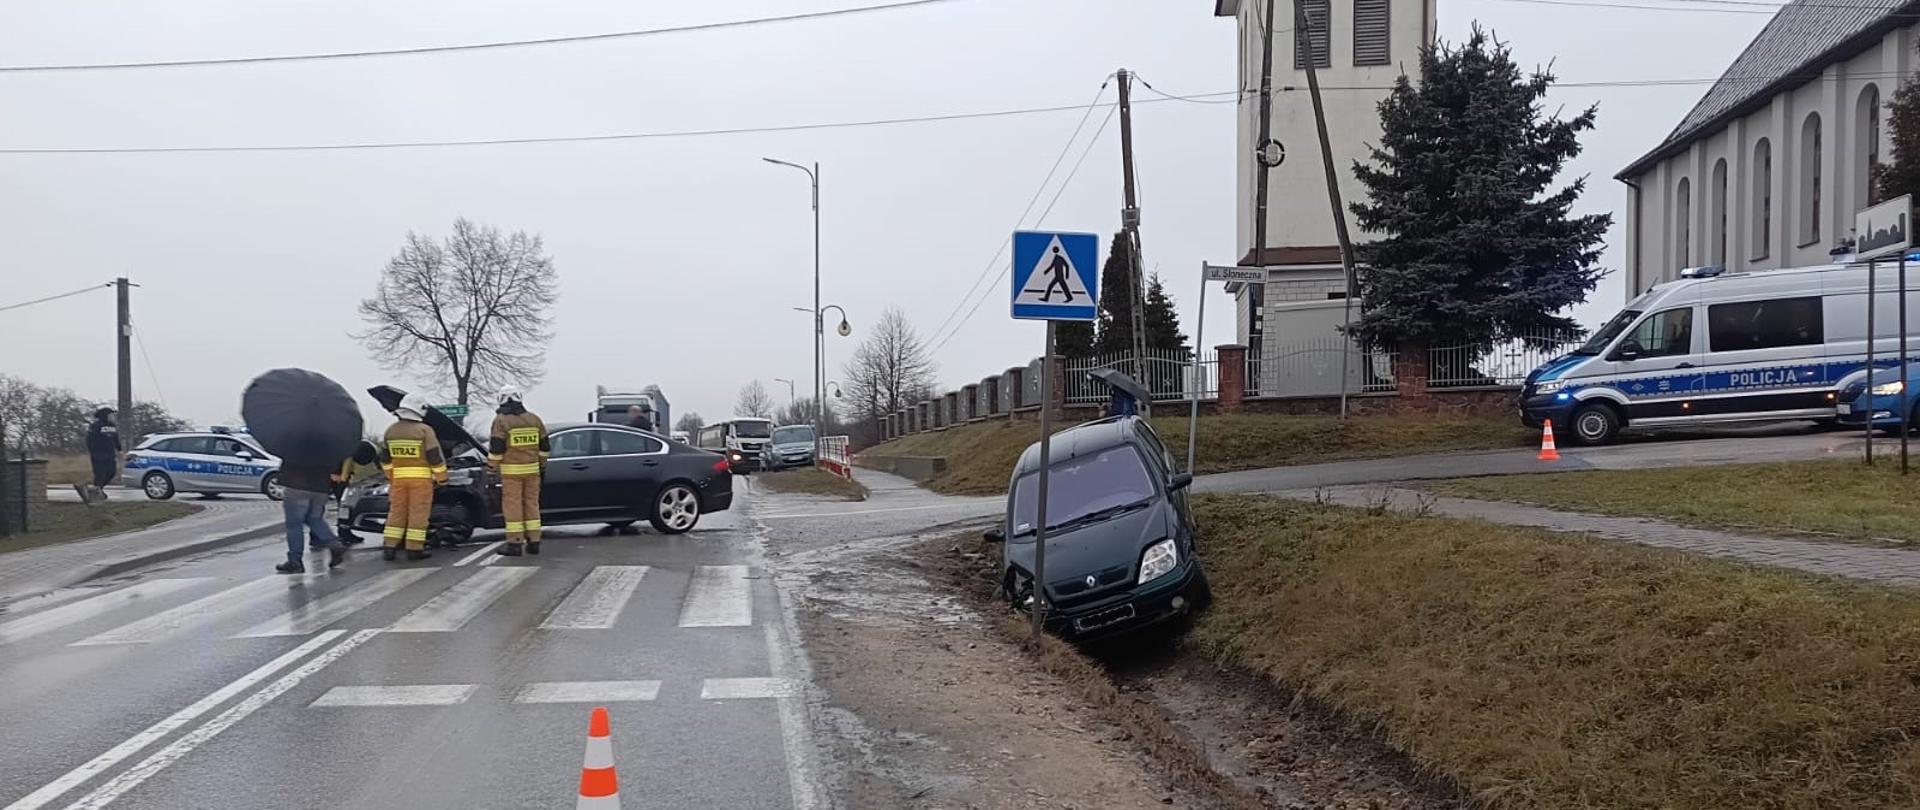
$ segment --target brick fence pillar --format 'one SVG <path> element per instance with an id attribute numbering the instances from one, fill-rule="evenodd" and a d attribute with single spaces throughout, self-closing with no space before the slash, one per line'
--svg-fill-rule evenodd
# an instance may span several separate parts
<path id="1" fill-rule="evenodd" d="M 1010 412 L 1014 410 L 1032 404 L 1024 401 L 1026 366 L 1021 366 L 1008 369 L 1003 377 L 1004 383 L 1004 389 L 1005 409 Z"/>
<path id="2" fill-rule="evenodd" d="M 1425 344 L 1404 343 L 1398 346 L 1394 354 L 1393 370 L 1398 408 L 1428 411 L 1435 405 L 1429 394 L 1428 382 L 1430 378 L 1430 358 L 1428 348 Z"/>
<path id="3" fill-rule="evenodd" d="M 980 416 L 979 395 L 979 384 L 968 384 L 963 386 L 961 395 L 959 398 L 962 416 L 958 421 L 969 422 Z"/>
<path id="4" fill-rule="evenodd" d="M 1239 343 L 1216 346 L 1218 362 L 1218 407 L 1221 412 L 1231 413 L 1241 411 L 1247 390 L 1247 367 L 1246 358 L 1248 347 Z"/>

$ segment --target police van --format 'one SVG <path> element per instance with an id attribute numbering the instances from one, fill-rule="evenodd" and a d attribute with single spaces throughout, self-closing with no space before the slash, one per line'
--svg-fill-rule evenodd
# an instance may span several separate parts
<path id="1" fill-rule="evenodd" d="M 1579 348 L 1536 369 L 1527 377 L 1522 393 L 1522 422 L 1537 429 L 1548 418 L 1579 444 L 1606 444 L 1623 429 L 1787 420 L 1834 421 L 1837 390 L 1866 377 L 1868 264 L 1853 263 L 1729 274 L 1718 267 L 1688 268 L 1674 281 L 1656 285 L 1632 301 Z M 1875 366 L 1897 365 L 1899 305 L 1894 264 L 1881 262 L 1874 284 Z M 1908 294 L 1910 306 L 1920 305 L 1920 290 Z"/>

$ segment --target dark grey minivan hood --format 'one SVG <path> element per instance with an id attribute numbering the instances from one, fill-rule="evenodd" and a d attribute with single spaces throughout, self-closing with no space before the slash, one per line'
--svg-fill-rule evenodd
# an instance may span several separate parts
<path id="1" fill-rule="evenodd" d="M 1155 496 L 1146 507 L 1093 524 L 1072 529 L 1064 533 L 1050 533 L 1046 540 L 1046 572 L 1049 598 L 1054 601 L 1083 599 L 1112 589 L 1131 585 L 1137 576 L 1141 555 L 1149 545 L 1171 536 L 1178 524 L 1168 499 Z M 1005 544 L 1004 561 L 1027 571 L 1032 571 L 1034 546 L 1031 535 L 1017 541 L 1009 539 Z M 1097 584 L 1089 588 L 1084 581 L 1090 575 L 1096 577 Z"/>

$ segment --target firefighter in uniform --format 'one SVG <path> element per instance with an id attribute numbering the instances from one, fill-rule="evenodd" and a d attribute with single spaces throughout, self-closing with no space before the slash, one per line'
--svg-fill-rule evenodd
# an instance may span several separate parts
<path id="1" fill-rule="evenodd" d="M 394 560 L 404 542 L 408 560 L 422 560 L 432 555 L 425 550 L 435 485 L 447 481 L 448 472 L 445 458 L 434 431 L 423 422 L 428 405 L 417 395 L 407 395 L 395 412 L 398 420 L 386 430 L 378 459 L 390 485 L 390 502 L 388 518 L 383 533 L 385 560 Z"/>
<path id="2" fill-rule="evenodd" d="M 500 393 L 496 417 L 492 424 L 489 445 L 489 465 L 499 472 L 502 488 L 501 501 L 508 541 L 495 552 L 502 556 L 520 556 L 524 553 L 539 555 L 542 530 L 540 496 L 543 466 L 550 452 L 548 431 L 539 416 L 526 410 L 519 390 L 508 389 Z"/>

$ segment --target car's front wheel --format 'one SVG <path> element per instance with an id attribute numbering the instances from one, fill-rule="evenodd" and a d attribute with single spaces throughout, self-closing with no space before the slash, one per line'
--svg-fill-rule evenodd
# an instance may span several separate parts
<path id="1" fill-rule="evenodd" d="M 470 541 L 474 533 L 474 521 L 467 506 L 459 503 L 435 503 L 430 512 L 428 535 L 432 544 L 441 547 L 455 547 Z"/>
<path id="2" fill-rule="evenodd" d="M 1573 438 L 1580 444 L 1592 446 L 1608 444 L 1617 436 L 1620 426 L 1619 417 L 1611 406 L 1597 402 L 1587 404 L 1575 412 L 1572 421 L 1574 434 Z"/>
<path id="3" fill-rule="evenodd" d="M 282 501 L 285 496 L 285 487 L 281 484 L 279 472 L 268 473 L 262 480 L 261 487 L 262 493 L 272 501 Z"/>
<path id="4" fill-rule="evenodd" d="M 156 471 L 149 473 L 142 478 L 142 489 L 151 500 L 164 500 L 171 499 L 176 493 L 174 486 L 170 478 L 164 473 Z"/>
<path id="5" fill-rule="evenodd" d="M 654 500 L 650 511 L 649 520 L 656 530 L 664 534 L 680 534 L 691 530 L 698 522 L 700 515 L 700 506 L 697 494 L 690 484 L 675 482 L 664 487 Z"/>

